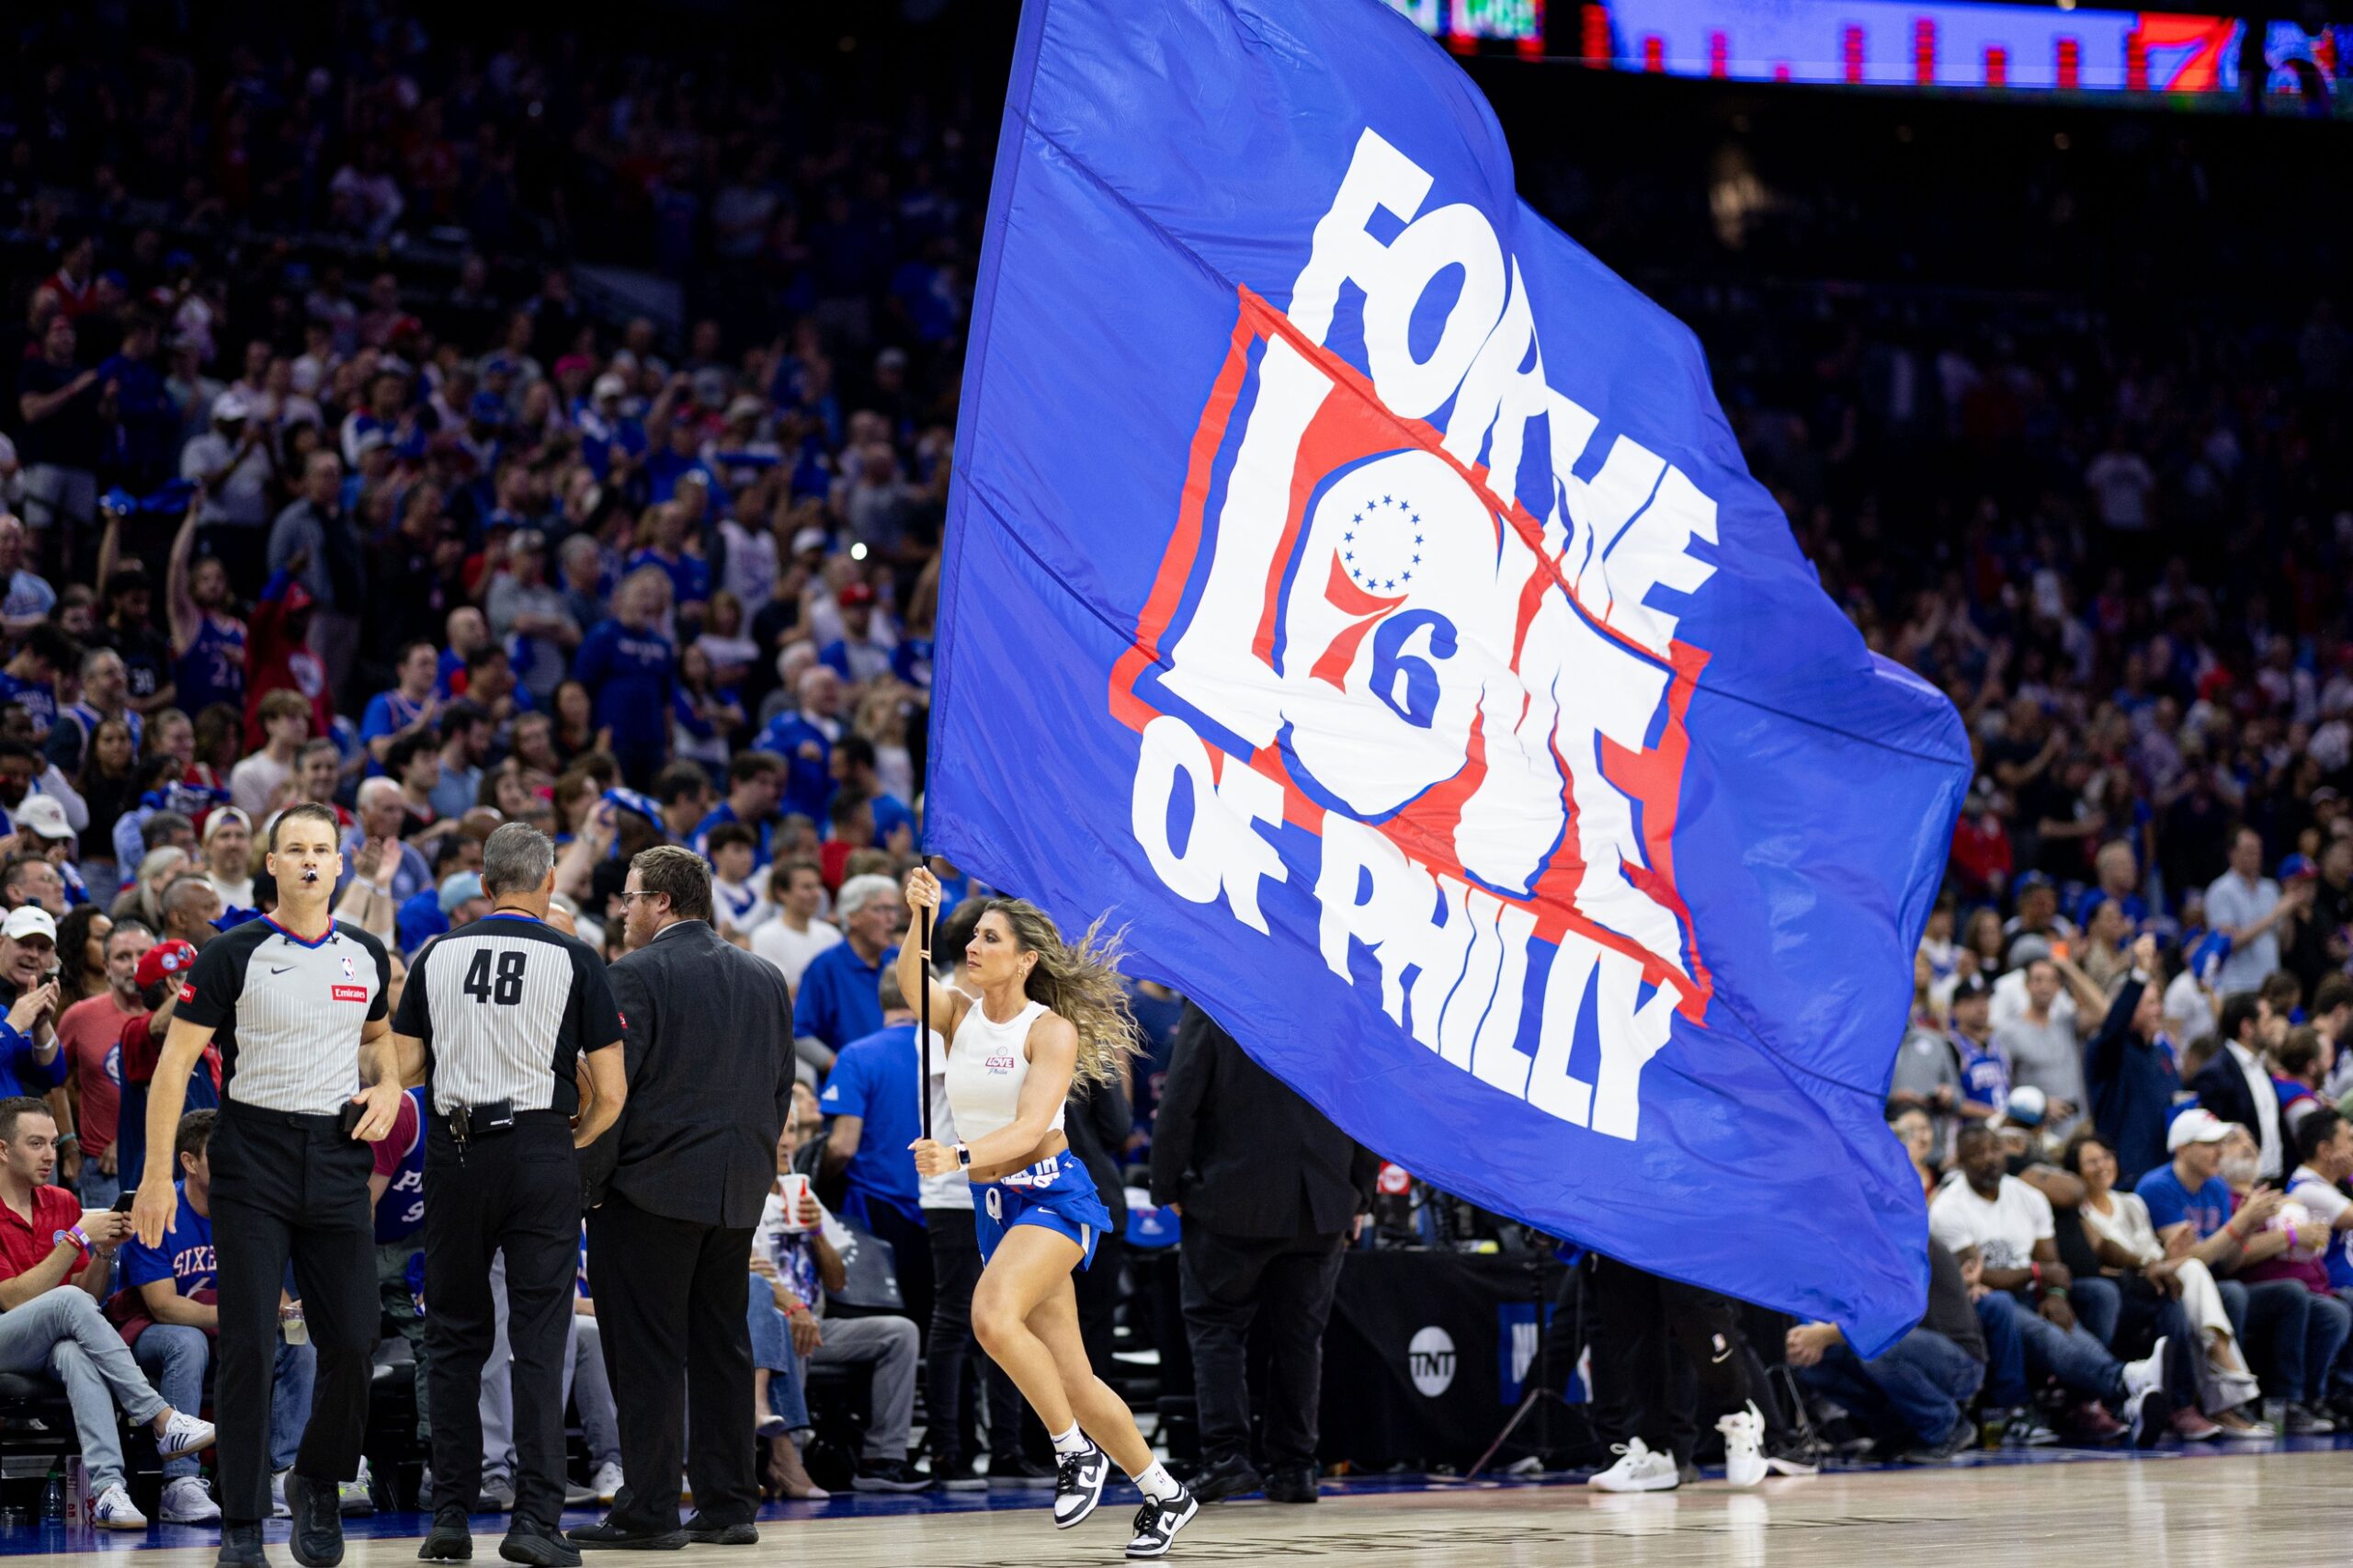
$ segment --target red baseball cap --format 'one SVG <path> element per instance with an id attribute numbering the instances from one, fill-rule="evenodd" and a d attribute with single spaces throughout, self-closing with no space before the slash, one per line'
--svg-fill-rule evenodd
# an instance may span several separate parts
<path id="1" fill-rule="evenodd" d="M 874 602 L 875 595 L 871 585 L 862 581 L 853 581 L 844 585 L 836 595 L 837 605 L 845 608 L 857 605 L 870 605 Z"/>
<path id="2" fill-rule="evenodd" d="M 142 956 L 134 976 L 134 983 L 142 990 L 187 971 L 197 961 L 197 949 L 183 939 L 169 939 L 157 944 Z"/>

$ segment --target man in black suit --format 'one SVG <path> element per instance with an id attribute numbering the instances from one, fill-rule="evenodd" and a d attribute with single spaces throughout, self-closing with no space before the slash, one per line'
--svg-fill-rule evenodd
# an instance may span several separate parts
<path id="1" fill-rule="evenodd" d="M 633 858 L 623 893 L 630 952 L 608 971 L 623 1026 L 628 1098 L 619 1127 L 587 1152 L 589 1278 L 620 1420 L 625 1483 L 605 1521 L 570 1532 L 581 1548 L 667 1549 L 695 1542 L 728 1545 L 756 1542 L 752 1357 L 745 1312 L 751 1241 L 771 1184 L 795 1073 L 790 989 L 775 967 L 722 941 L 713 928 L 710 867 L 688 849 L 659 845 Z M 680 1529 L 681 1435 L 690 1410 L 693 1426 L 688 1455 L 699 1512 Z"/>
<path id="2" fill-rule="evenodd" d="M 1151 1196 L 1182 1214 L 1181 1301 L 1195 1366 L 1200 1430 L 1207 1467 L 1191 1486 L 1204 1503 L 1261 1489 L 1262 1478 L 1251 1460 L 1246 1354 L 1253 1321 L 1263 1313 L 1270 1355 L 1263 1445 L 1270 1473 L 1262 1485 L 1271 1502 L 1314 1502 L 1322 1340 L 1347 1244 L 1369 1205 L 1378 1160 L 1248 1056 L 1206 1013 L 1187 1003 L 1153 1131 Z"/>
<path id="3" fill-rule="evenodd" d="M 2278 1094 L 2264 1060 L 2265 1051 L 2285 1040 L 2286 1017 L 2274 1018 L 2268 1005 L 2256 992 L 2236 992 L 2223 998 L 2216 1029 L 2222 1046 L 2189 1083 L 2200 1104 L 2222 1120 L 2245 1127 L 2259 1143 L 2259 1176 L 2277 1182 L 2292 1169 L 2284 1157 L 2288 1150 Z"/>

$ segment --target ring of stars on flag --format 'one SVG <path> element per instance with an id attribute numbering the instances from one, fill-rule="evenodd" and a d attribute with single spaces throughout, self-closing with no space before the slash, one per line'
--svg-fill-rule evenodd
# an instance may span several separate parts
<path id="1" fill-rule="evenodd" d="M 1393 494 L 1364 496 L 1352 509 L 1340 545 L 1341 563 L 1351 580 L 1366 592 L 1392 596 L 1407 591 L 1421 562 L 1425 539 L 1421 516 L 1410 498 Z"/>

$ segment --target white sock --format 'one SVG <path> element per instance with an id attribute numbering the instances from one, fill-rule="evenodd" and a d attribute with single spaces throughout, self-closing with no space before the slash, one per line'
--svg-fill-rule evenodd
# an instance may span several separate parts
<path id="1" fill-rule="evenodd" d="M 1170 1500 L 1179 1495 L 1183 1489 L 1171 1476 L 1163 1463 L 1156 1460 L 1143 1471 L 1133 1478 L 1140 1490 L 1149 1498 L 1160 1501 Z"/>
<path id="2" fill-rule="evenodd" d="M 1051 1440 L 1054 1451 L 1058 1454 L 1071 1454 L 1086 1452 L 1091 1446 L 1090 1441 L 1082 1432 L 1078 1424 L 1074 1422 L 1066 1432 L 1053 1435 Z"/>

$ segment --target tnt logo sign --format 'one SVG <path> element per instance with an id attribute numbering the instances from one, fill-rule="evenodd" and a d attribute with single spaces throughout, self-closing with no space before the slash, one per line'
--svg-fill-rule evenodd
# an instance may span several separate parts
<path id="1" fill-rule="evenodd" d="M 1665 1042 L 1675 1012 L 1702 1020 L 1711 985 L 1672 864 L 1689 702 L 1708 654 L 1677 638 L 1680 612 L 1713 573 L 1716 506 L 1685 474 L 1625 434 L 1601 444 L 1599 418 L 1549 384 L 1526 281 L 1477 207 L 1432 203 L 1432 176 L 1368 129 L 1320 222 L 1285 311 L 1244 289 L 1226 358 L 1197 427 L 1171 544 L 1109 694 L 1113 712 L 1142 733 L 1131 824 L 1157 875 L 1174 892 L 1269 933 L 1259 891 L 1268 881 L 1313 890 L 1320 955 L 1335 975 L 1366 984 L 1353 960 L 1370 956 L 1386 1014 L 1449 1064 L 1570 1123 L 1628 1139 L 1637 1134 L 1641 1069 Z"/>

